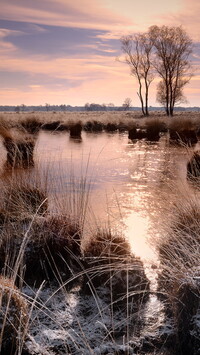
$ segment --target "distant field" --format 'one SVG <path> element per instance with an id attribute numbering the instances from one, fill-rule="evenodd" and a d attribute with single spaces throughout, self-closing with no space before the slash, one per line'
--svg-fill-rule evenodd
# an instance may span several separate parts
<path id="1" fill-rule="evenodd" d="M 109 123 L 118 124 L 122 123 L 128 126 L 132 124 L 133 122 L 138 123 L 139 126 L 143 125 L 146 121 L 152 118 L 158 118 L 167 123 L 178 117 L 184 120 L 188 118 L 194 120 L 197 124 L 200 119 L 200 113 L 192 111 L 185 112 L 176 112 L 174 117 L 167 117 L 163 111 L 157 111 L 151 112 L 150 116 L 146 118 L 142 115 L 140 111 L 131 112 L 121 112 L 117 111 L 111 112 L 105 112 L 101 111 L 93 112 L 41 112 L 25 112 L 17 114 L 18 113 L 0 113 L 0 122 L 4 121 L 10 126 L 14 126 L 22 121 L 26 119 L 32 119 L 39 120 L 42 124 L 47 122 L 60 121 L 60 123 L 67 124 L 73 123 L 80 122 L 84 124 L 88 121 L 97 121 L 105 124 Z"/>

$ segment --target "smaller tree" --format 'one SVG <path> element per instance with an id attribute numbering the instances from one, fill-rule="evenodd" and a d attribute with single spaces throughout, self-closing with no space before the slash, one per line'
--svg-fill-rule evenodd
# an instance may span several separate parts
<path id="1" fill-rule="evenodd" d="M 47 103 L 45 104 L 46 110 L 48 112 L 50 108 L 50 104 Z"/>
<path id="2" fill-rule="evenodd" d="M 19 105 L 15 107 L 15 111 L 16 113 L 20 113 L 21 107 Z"/>
<path id="3" fill-rule="evenodd" d="M 122 106 L 123 110 L 127 111 L 127 109 L 128 111 L 131 106 L 132 100 L 130 98 L 126 98 L 124 101 L 123 105 Z"/>
<path id="4" fill-rule="evenodd" d="M 151 63 L 151 59 L 153 47 L 153 43 L 147 32 L 143 34 L 137 34 L 133 36 L 125 36 L 121 38 L 122 50 L 125 54 L 125 63 L 129 65 L 131 71 L 131 75 L 133 75 L 137 80 L 139 85 L 137 94 L 140 100 L 141 104 L 142 111 L 145 116 L 149 116 L 148 105 L 149 91 L 149 87 L 154 78 L 153 69 Z"/>
<path id="5" fill-rule="evenodd" d="M 21 104 L 21 111 L 24 112 L 26 107 L 26 105 L 25 104 Z"/>
<path id="6" fill-rule="evenodd" d="M 90 104 L 88 103 L 86 103 L 84 107 L 85 109 L 85 111 L 89 111 L 90 109 Z"/>

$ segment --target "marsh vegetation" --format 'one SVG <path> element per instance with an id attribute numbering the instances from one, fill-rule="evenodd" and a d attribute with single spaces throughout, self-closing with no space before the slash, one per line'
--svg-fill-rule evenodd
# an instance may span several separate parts
<path id="1" fill-rule="evenodd" d="M 198 113 L 190 116 L 177 115 L 170 122 L 158 112 L 153 117 L 144 119 L 129 112 L 106 113 L 54 114 L 49 112 L 45 114 L 6 114 L 1 116 L 0 196 L 0 288 L 1 300 L 0 315 L 1 321 L 0 334 L 1 354 L 144 354 L 197 355 L 200 348 L 199 287 L 199 218 L 200 214 L 198 173 L 198 142 L 199 120 Z"/>

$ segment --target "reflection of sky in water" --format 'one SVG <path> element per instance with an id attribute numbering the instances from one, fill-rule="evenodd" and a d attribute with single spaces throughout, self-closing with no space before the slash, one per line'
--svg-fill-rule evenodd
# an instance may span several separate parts
<path id="1" fill-rule="evenodd" d="M 121 220 L 123 220 L 124 230 L 125 235 L 129 238 L 132 248 L 135 253 L 143 258 L 153 258 L 153 253 L 147 242 L 147 238 L 153 225 L 159 204 L 160 192 L 166 187 L 166 182 L 172 179 L 184 179 L 186 172 L 186 162 L 188 159 L 188 154 L 185 148 L 169 147 L 164 136 L 158 143 L 152 144 L 148 144 L 143 141 L 134 142 L 128 141 L 127 133 L 119 134 L 108 134 L 104 133 L 98 134 L 88 134 L 84 132 L 82 135 L 82 141 L 74 141 L 70 139 L 68 133 L 60 133 L 52 134 L 45 132 L 40 132 L 35 149 L 35 170 L 38 165 L 40 169 L 48 174 L 48 181 L 52 178 L 53 182 L 49 188 L 54 192 L 62 193 L 63 186 L 68 188 L 74 189 L 73 178 L 87 177 L 87 182 L 90 187 L 91 201 L 91 205 L 95 215 L 102 223 L 108 219 L 117 226 L 122 225 Z M 5 154 L 2 153 L 1 159 L 5 159 Z"/>

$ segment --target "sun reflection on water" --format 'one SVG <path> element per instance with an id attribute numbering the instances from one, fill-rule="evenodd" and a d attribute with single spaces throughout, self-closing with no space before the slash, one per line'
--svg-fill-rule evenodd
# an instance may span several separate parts
<path id="1" fill-rule="evenodd" d="M 150 222 L 148 216 L 143 216 L 139 213 L 135 211 L 134 211 L 124 220 L 126 227 L 125 234 L 129 241 L 131 246 L 131 248 L 134 254 L 140 257 L 144 260 L 154 260 L 156 259 L 156 255 L 148 243 L 149 228 Z"/>

